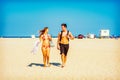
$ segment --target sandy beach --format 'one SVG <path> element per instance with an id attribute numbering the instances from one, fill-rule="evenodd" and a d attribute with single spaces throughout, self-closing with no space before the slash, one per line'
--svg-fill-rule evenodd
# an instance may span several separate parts
<path id="1" fill-rule="evenodd" d="M 33 54 L 30 52 L 32 49 L 36 40 L 38 40 L 39 39 L 23 38 L 0 38 L 0 80 L 120 80 L 120 39 L 116 40 L 117 39 L 85 39 L 79 40 L 81 39 L 76 39 L 72 41 L 70 41 L 70 48 L 69 50 L 67 63 L 65 67 L 63 68 L 60 67 L 61 63 L 60 53 L 58 49 L 57 51 L 56 44 L 55 47 L 51 48 L 50 59 L 51 67 L 43 67 L 43 59 L 41 51 L 41 45 L 39 45 L 39 49 L 37 53 L 35 54 Z M 58 40 L 54 38 L 53 41 L 55 45 L 57 41 Z"/>

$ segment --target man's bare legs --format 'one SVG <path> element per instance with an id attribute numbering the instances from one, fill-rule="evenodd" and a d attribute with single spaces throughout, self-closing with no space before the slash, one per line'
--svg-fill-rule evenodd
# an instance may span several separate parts
<path id="1" fill-rule="evenodd" d="M 65 65 L 66 64 L 67 56 L 66 57 L 64 53 L 61 54 L 62 66 L 61 65 L 62 69 Z"/>

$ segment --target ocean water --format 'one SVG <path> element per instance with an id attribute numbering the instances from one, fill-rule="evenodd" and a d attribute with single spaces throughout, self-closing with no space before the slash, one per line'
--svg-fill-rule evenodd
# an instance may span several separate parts
<path id="1" fill-rule="evenodd" d="M 1 36 L 0 38 L 33 38 L 30 36 Z M 57 36 L 52 36 L 52 38 L 57 38 Z M 35 38 L 39 38 L 39 36 L 35 36 Z"/>

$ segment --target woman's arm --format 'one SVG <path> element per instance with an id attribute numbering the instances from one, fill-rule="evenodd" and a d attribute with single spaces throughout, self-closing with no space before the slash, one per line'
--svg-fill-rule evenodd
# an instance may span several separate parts
<path id="1" fill-rule="evenodd" d="M 41 43 L 42 41 L 42 36 L 43 35 L 39 36 L 39 39 Z"/>
<path id="2" fill-rule="evenodd" d="M 48 34 L 49 40 L 52 41 L 52 39 L 51 35 Z"/>

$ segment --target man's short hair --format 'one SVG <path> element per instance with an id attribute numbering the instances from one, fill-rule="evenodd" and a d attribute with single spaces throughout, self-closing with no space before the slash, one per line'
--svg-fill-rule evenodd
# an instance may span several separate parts
<path id="1" fill-rule="evenodd" d="M 67 24 L 63 23 L 63 24 L 60 25 L 63 26 L 67 28 Z"/>

